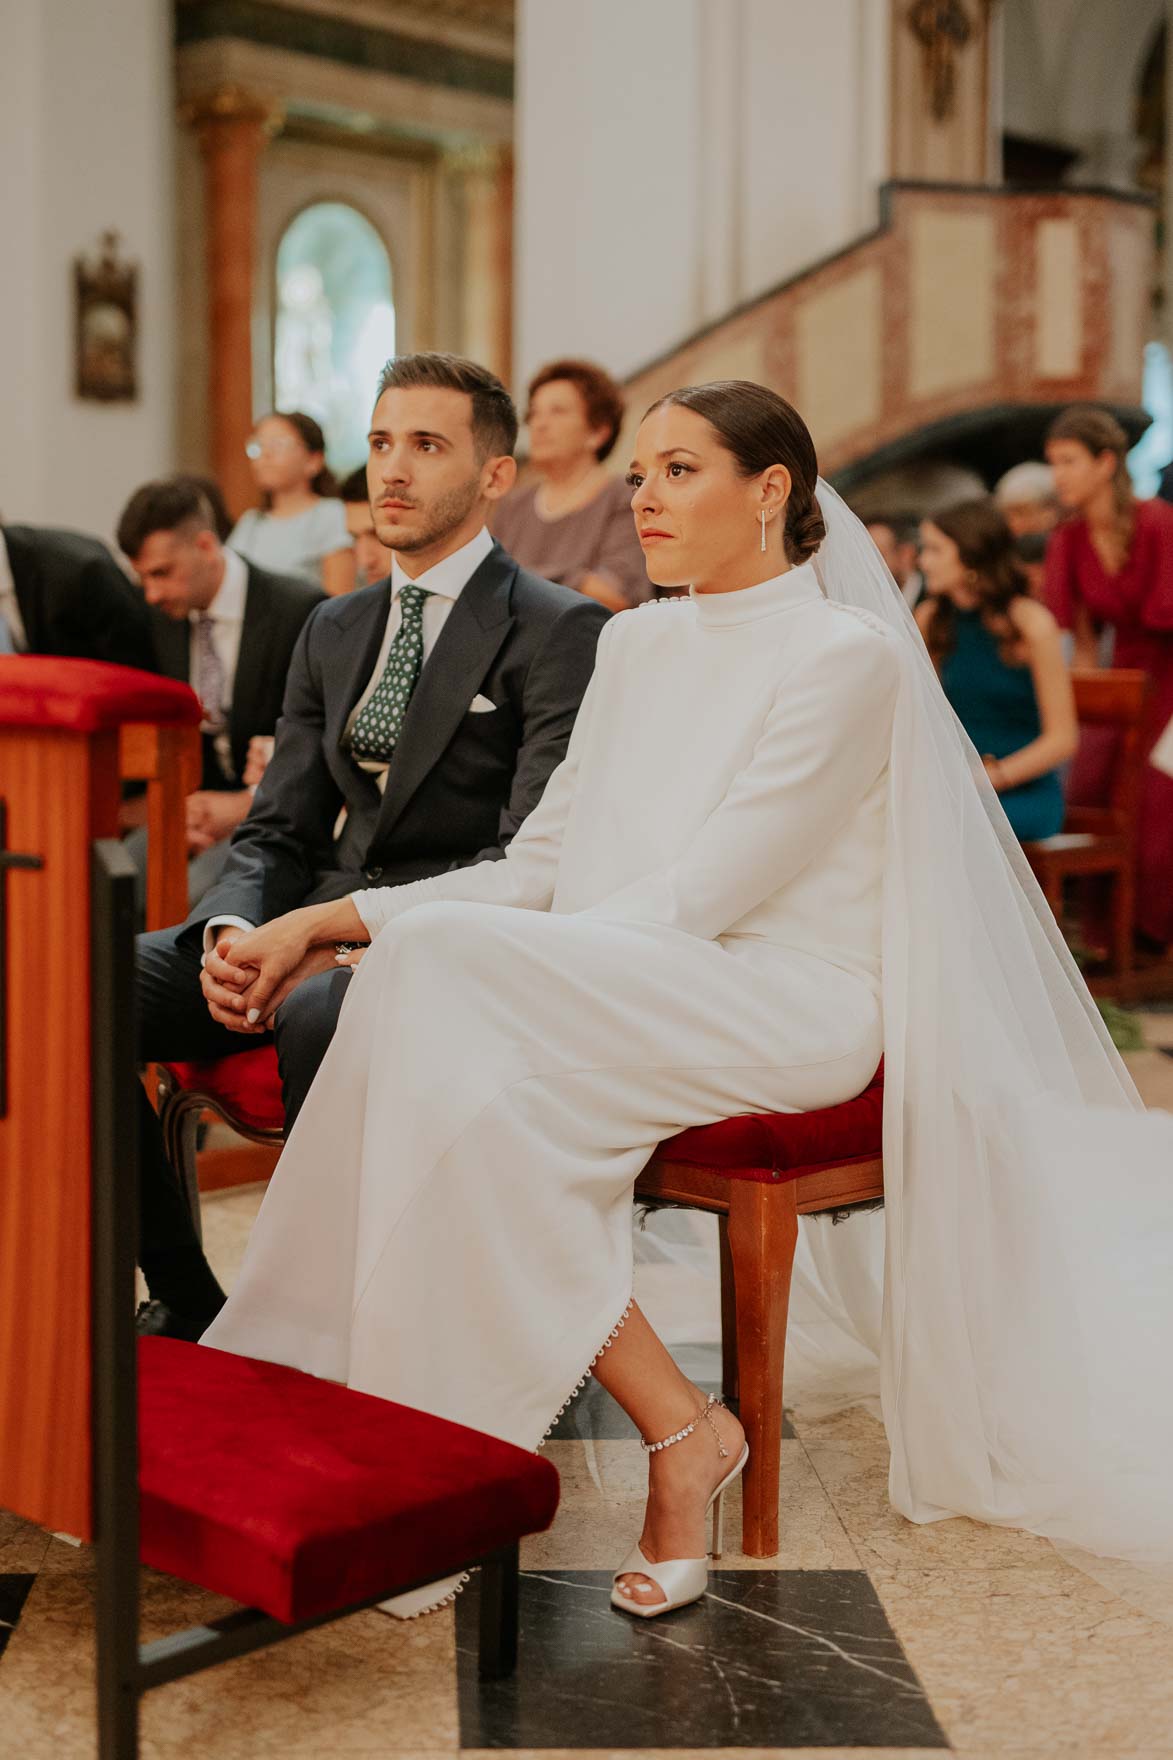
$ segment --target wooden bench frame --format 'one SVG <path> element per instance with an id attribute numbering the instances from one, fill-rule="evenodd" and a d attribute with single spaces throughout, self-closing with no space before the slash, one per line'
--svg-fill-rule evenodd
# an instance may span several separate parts
<path id="1" fill-rule="evenodd" d="M 830 1212 L 883 1198 L 883 1160 L 871 1157 L 812 1166 L 795 1179 L 752 1180 L 656 1155 L 635 1182 L 635 1202 L 679 1206 L 716 1214 L 719 1220 L 722 1330 L 722 1390 L 729 1401 L 736 1401 L 751 1452 L 743 1480 L 743 1553 L 750 1558 L 772 1558 L 778 1554 L 784 1356 L 790 1288 L 800 1215 Z"/>

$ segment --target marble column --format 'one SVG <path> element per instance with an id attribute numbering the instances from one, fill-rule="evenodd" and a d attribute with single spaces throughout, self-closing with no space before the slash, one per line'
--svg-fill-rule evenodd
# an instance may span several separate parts
<path id="1" fill-rule="evenodd" d="M 891 174 L 894 178 L 980 184 L 1001 181 L 1000 154 L 994 114 L 997 84 L 997 36 L 995 15 L 988 0 L 890 0 Z"/>
<path id="2" fill-rule="evenodd" d="M 463 351 L 495 372 L 509 386 L 512 369 L 513 246 L 513 155 L 509 147 L 475 147 L 453 157 L 448 164 L 461 178 L 464 208 Z"/>
<path id="3" fill-rule="evenodd" d="M 244 450 L 254 420 L 253 397 L 252 329 L 257 249 L 259 163 L 268 138 L 279 124 L 279 115 L 269 100 L 236 87 L 222 87 L 185 105 L 184 116 L 197 134 L 204 169 L 205 227 L 209 321 L 209 397 L 211 465 L 233 514 L 238 514 L 255 500 L 254 485 Z"/>

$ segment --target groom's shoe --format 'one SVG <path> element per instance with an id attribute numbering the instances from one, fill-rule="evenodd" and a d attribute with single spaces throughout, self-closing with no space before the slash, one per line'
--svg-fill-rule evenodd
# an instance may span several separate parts
<path id="1" fill-rule="evenodd" d="M 212 1316 L 202 1319 L 192 1319 L 177 1313 L 160 1300 L 149 1300 L 140 1304 L 136 1314 L 136 1332 L 140 1337 L 155 1336 L 179 1339 L 195 1343 L 211 1323 Z"/>

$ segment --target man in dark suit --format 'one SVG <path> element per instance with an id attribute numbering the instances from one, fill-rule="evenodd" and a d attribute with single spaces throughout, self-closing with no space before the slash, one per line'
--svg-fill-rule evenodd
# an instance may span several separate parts
<path id="1" fill-rule="evenodd" d="M 485 369 L 457 357 L 427 354 L 396 358 L 383 372 L 369 440 L 368 482 L 378 536 L 395 557 L 389 579 L 318 607 L 308 621 L 293 660 L 274 752 L 248 817 L 235 834 L 224 876 L 180 928 L 141 938 L 139 967 L 143 1060 L 212 1059 L 256 1044 L 238 988 L 242 974 L 224 957 L 236 935 L 293 908 L 371 886 L 393 885 L 502 855 L 564 753 L 607 615 L 594 601 L 527 573 L 492 540 L 484 524 L 490 508 L 515 482 L 516 412 L 503 385 Z M 153 1298 L 140 1315 L 140 1330 L 194 1336 L 211 1320 L 224 1298 L 197 1244 L 145 1098 L 142 1116 L 143 1216 L 140 1259 Z M 330 1041 L 349 979 L 329 949 L 307 972 L 277 1014 L 274 1027 L 289 1128 Z"/>
<path id="2" fill-rule="evenodd" d="M 108 550 L 99 540 L 66 530 L 12 525 L 0 527 L 0 651 L 84 658 L 155 670 L 147 610 L 141 597 Z"/>
<path id="3" fill-rule="evenodd" d="M 926 590 L 919 566 L 919 521 L 915 515 L 879 513 L 867 521 L 867 529 L 910 610 L 915 610 Z"/>
<path id="4" fill-rule="evenodd" d="M 118 542 L 138 574 L 149 610 L 155 664 L 160 672 L 191 684 L 204 706 L 202 787 L 188 799 L 189 893 L 193 906 L 222 872 L 232 834 L 252 805 L 252 791 L 244 783 L 250 739 L 274 734 L 291 659 L 306 618 L 325 595 L 306 580 L 270 574 L 222 546 L 214 508 L 198 478 L 178 476 L 145 484 L 131 497 L 118 524 Z M 127 841 L 141 869 L 145 864 L 145 838 L 137 832 Z"/>

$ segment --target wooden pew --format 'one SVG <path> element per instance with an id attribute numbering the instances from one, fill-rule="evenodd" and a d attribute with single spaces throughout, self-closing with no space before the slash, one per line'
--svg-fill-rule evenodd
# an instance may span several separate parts
<path id="1" fill-rule="evenodd" d="M 148 850 L 146 929 L 162 929 L 184 921 L 188 913 L 186 796 L 200 787 L 201 746 L 198 726 L 128 725 L 120 729 L 120 773 L 123 781 L 146 782 Z"/>

